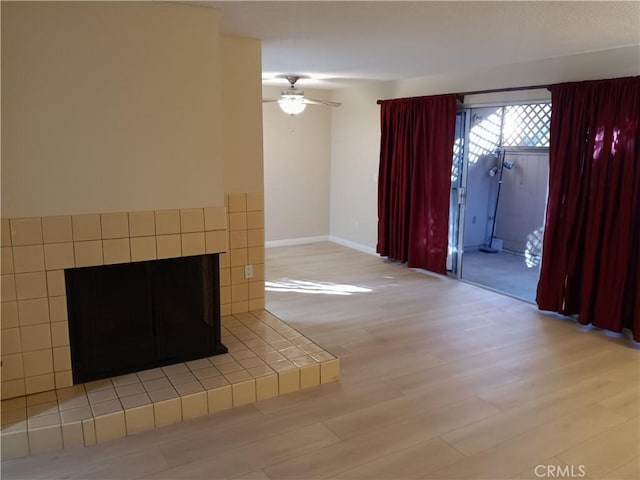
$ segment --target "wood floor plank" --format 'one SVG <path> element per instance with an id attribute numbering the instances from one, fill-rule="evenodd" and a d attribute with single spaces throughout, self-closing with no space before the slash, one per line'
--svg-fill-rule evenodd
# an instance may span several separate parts
<path id="1" fill-rule="evenodd" d="M 578 464 L 586 458 L 590 459 L 587 474 L 594 479 L 602 478 L 609 472 L 615 471 L 638 457 L 637 445 L 640 441 L 640 425 L 635 421 L 626 421 L 618 425 L 613 426 L 555 456 L 568 464 Z"/>
<path id="2" fill-rule="evenodd" d="M 146 476 L 141 478 L 182 478 L 221 479 L 230 478 L 262 469 L 291 455 L 302 456 L 325 446 L 338 443 L 339 439 L 328 429 L 320 423 L 316 423 L 264 439 L 260 441 L 247 444 L 229 451 L 219 452 L 214 446 L 204 445 L 199 447 L 199 454 L 196 458 L 192 455 L 178 457 L 173 453 L 164 453 L 168 457 L 167 462 L 175 466 Z"/>
<path id="3" fill-rule="evenodd" d="M 605 399 L 600 402 L 601 405 L 615 412 L 630 418 L 635 418 L 640 424 L 640 420 L 638 418 L 640 415 L 640 398 L 637 393 L 638 393 L 637 382 L 632 381 L 626 382 L 627 387 L 624 391 Z"/>
<path id="4" fill-rule="evenodd" d="M 573 383 L 592 378 L 602 378 L 613 379 L 609 371 L 612 366 L 622 368 L 627 366 L 615 361 L 614 354 L 606 352 L 585 352 L 582 359 L 570 362 L 555 370 L 541 372 L 526 377 L 522 380 L 508 384 L 489 393 L 482 394 L 482 397 L 504 409 L 529 401 L 536 397 L 541 397 L 552 393 Z"/>
<path id="5" fill-rule="evenodd" d="M 234 480 L 269 480 L 269 477 L 265 474 L 263 470 L 258 470 L 244 474 L 239 475 L 241 476 L 234 477 Z"/>
<path id="6" fill-rule="evenodd" d="M 372 461 L 379 457 L 397 452 L 434 438 L 463 424 L 477 421 L 499 411 L 476 397 L 466 401 L 419 414 L 380 426 L 375 424 L 361 425 L 353 431 L 342 431 L 340 443 L 323 448 L 308 454 L 296 457 L 265 469 L 270 478 L 292 479 L 305 478 L 325 478 L 336 475 L 342 471 L 350 469 Z"/>
<path id="7" fill-rule="evenodd" d="M 580 383 L 566 386 L 542 398 L 536 398 L 491 417 L 461 428 L 443 435 L 443 439 L 465 454 L 472 455 L 500 444 L 509 439 L 537 428 L 542 424 L 567 415 L 574 411 L 579 407 L 595 406 L 601 399 L 614 395 L 625 387 L 618 384 L 598 379 L 590 379 Z"/>
<path id="8" fill-rule="evenodd" d="M 335 416 L 324 423 L 342 438 L 347 438 L 354 435 L 358 435 L 375 430 L 383 426 L 398 424 L 405 422 L 417 421 L 426 416 L 455 407 L 460 403 L 476 399 L 473 389 L 458 385 L 446 385 L 441 387 L 432 389 L 419 395 L 414 394 L 384 402 L 380 402 L 372 406 L 342 415 Z M 491 414 L 499 414 L 499 409 L 486 402 Z"/>
<path id="9" fill-rule="evenodd" d="M 339 479 L 376 479 L 395 480 L 400 478 L 405 479 L 419 479 L 429 472 L 439 469 L 445 466 L 464 459 L 462 454 L 440 439 L 438 438 L 419 443 L 404 450 L 379 457 L 372 461 L 349 470 L 341 472 L 330 478 Z"/>
<path id="10" fill-rule="evenodd" d="M 468 387 L 473 389 L 476 394 L 480 394 L 490 392 L 498 388 L 523 380 L 521 376 L 499 366 L 487 365 L 480 363 L 462 366 L 456 363 L 448 363 L 425 369 L 405 375 L 398 375 L 388 380 L 389 384 L 404 394 L 418 394 L 453 385 Z"/>
<path id="11" fill-rule="evenodd" d="M 466 457 L 464 461 L 456 463 L 449 467 L 429 473 L 425 478 L 447 479 L 509 478 L 528 468 L 532 468 L 567 449 L 578 444 L 587 438 L 627 421 L 627 419 L 596 405 L 579 408 L 564 416 L 548 422 L 506 441 L 491 449 Z M 588 465 L 586 456 L 583 464 Z"/>
<path id="12" fill-rule="evenodd" d="M 640 456 L 636 456 L 636 457 L 627 462 L 623 465 L 607 473 L 601 480 L 637 480 L 640 476 Z"/>
<path id="13" fill-rule="evenodd" d="M 95 464 L 88 464 L 83 471 L 75 471 L 69 474 L 66 478 L 75 479 L 91 479 L 100 480 L 112 478 L 117 470 L 117 477 L 133 478 L 137 478 L 159 473 L 165 471 L 168 467 L 162 452 L 156 448 L 152 448 L 145 451 L 136 450 L 132 452 L 118 456 L 111 465 L 104 462 L 99 462 Z"/>

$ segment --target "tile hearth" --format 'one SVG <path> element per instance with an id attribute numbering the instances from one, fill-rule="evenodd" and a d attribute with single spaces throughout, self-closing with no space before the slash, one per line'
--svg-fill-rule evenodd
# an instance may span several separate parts
<path id="1" fill-rule="evenodd" d="M 265 310 L 222 317 L 222 340 L 230 353 L 187 362 L 2 401 L 2 459 L 11 458 L 55 450 L 92 445 L 258 401 L 336 380 L 339 374 L 338 359 Z"/>

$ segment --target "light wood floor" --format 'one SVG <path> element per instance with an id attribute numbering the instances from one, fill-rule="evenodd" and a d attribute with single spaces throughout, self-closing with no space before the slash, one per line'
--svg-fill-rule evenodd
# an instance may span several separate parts
<path id="1" fill-rule="evenodd" d="M 341 358 L 341 381 L 97 446 L 3 462 L 2 478 L 218 478 L 273 479 L 360 478 L 499 479 L 572 478 L 622 480 L 640 478 L 640 351 L 630 341 L 578 326 L 570 321 L 537 313 L 534 306 L 447 278 L 422 274 L 330 243 L 267 250 L 267 277 L 277 291 L 267 293 L 268 309 Z M 565 477 L 544 476 L 545 465 L 567 468 Z"/>

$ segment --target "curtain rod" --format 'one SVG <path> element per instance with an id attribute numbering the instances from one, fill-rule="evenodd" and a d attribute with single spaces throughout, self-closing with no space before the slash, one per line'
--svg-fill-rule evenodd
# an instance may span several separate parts
<path id="1" fill-rule="evenodd" d="M 506 92 L 519 91 L 541 89 L 548 89 L 551 85 L 543 85 L 524 86 L 516 87 L 508 87 L 492 89 L 455 93 L 456 98 L 462 103 L 464 103 L 464 97 L 470 95 L 494 93 Z M 377 100 L 377 104 L 381 104 L 384 100 Z"/>

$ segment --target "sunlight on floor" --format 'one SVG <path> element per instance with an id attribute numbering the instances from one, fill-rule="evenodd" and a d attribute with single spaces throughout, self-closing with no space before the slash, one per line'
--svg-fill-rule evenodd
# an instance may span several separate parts
<path id="1" fill-rule="evenodd" d="M 296 280 L 283 279 L 276 282 L 265 282 L 265 290 L 272 292 L 286 292 L 316 294 L 347 295 L 351 295 L 355 293 L 368 293 L 372 291 L 371 289 L 352 285 L 336 284 L 328 282 L 315 282 Z"/>

